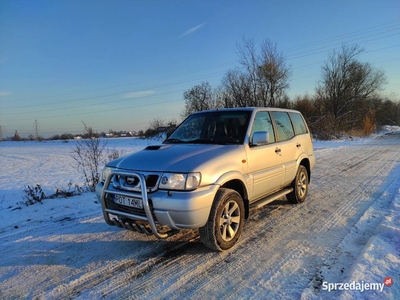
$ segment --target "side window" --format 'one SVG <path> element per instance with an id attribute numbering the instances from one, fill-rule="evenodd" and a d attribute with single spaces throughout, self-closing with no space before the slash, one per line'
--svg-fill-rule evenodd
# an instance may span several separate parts
<path id="1" fill-rule="evenodd" d="M 275 121 L 277 129 L 278 137 L 278 141 L 285 141 L 291 139 L 295 134 L 288 113 L 284 112 L 272 112 L 272 115 Z"/>
<path id="2" fill-rule="evenodd" d="M 270 116 L 268 112 L 258 112 L 256 115 L 252 129 L 251 133 L 251 137 L 252 137 L 254 132 L 263 131 L 268 131 L 269 143 L 273 143 L 275 142 L 275 138 L 274 131 Z"/>
<path id="3" fill-rule="evenodd" d="M 296 135 L 304 134 L 307 133 L 307 128 L 305 124 L 304 120 L 300 114 L 296 113 L 289 113 L 293 123 Z"/>

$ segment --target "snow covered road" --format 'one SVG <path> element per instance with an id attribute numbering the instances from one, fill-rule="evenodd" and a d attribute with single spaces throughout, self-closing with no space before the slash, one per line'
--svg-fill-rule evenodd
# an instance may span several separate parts
<path id="1" fill-rule="evenodd" d="M 12 147 L 0 146 L 2 173 L 0 177 L 0 238 L 0 299 L 63 299 L 67 298 L 86 299 L 183 299 L 240 299 L 245 298 L 264 299 L 375 298 L 400 299 L 400 133 L 393 133 L 357 142 L 335 143 L 315 143 L 317 163 L 312 175 L 309 195 L 305 203 L 293 205 L 282 199 L 252 213 L 245 224 L 243 236 L 236 247 L 223 253 L 212 252 L 201 244 L 196 231 L 185 230 L 165 241 L 108 226 L 103 220 L 100 205 L 91 193 L 67 199 L 47 200 L 43 203 L 15 210 L 19 192 L 7 185 L 11 178 L 33 173 L 34 163 L 42 158 L 36 157 L 26 160 L 27 171 L 15 171 L 16 157 L 24 164 L 23 156 Z M 326 291 L 322 282 L 335 283 L 365 282 L 381 284 L 387 276 L 394 281 L 392 286 L 385 286 L 382 291 Z M 67 161 L 68 151 L 58 151 L 58 163 L 63 155 Z M 68 173 L 65 177 L 69 180 L 72 175 Z M 42 177 L 50 182 L 52 178 Z M 40 184 L 40 171 L 37 175 Z"/>

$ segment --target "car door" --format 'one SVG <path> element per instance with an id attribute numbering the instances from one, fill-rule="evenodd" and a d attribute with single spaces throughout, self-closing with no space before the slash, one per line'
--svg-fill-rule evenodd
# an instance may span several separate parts
<path id="1" fill-rule="evenodd" d="M 275 126 L 277 133 L 277 140 L 279 147 L 279 152 L 282 162 L 284 169 L 284 185 L 288 184 L 293 181 L 296 175 L 297 169 L 297 159 L 299 156 L 301 144 L 298 136 L 295 136 L 295 132 L 290 118 L 288 113 L 281 111 L 273 111 L 271 113 Z"/>
<path id="2" fill-rule="evenodd" d="M 268 111 L 261 111 L 256 114 L 250 134 L 250 143 L 246 146 L 249 175 L 252 179 L 253 187 L 251 195 L 249 198 L 250 201 L 255 201 L 272 192 L 281 188 L 283 184 L 284 176 L 284 169 L 282 164 L 282 160 L 277 147 L 273 125 Z M 268 143 L 258 145 L 252 144 L 252 139 L 254 132 L 268 132 Z"/>

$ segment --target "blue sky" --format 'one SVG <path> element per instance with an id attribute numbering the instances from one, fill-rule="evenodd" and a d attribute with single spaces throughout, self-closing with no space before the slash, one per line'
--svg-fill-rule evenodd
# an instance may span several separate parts
<path id="1" fill-rule="evenodd" d="M 243 37 L 253 39 L 258 49 L 263 40 L 270 39 L 286 57 L 286 61 L 292 70 L 289 94 L 293 99 L 295 95 L 313 94 L 321 74 L 321 65 L 328 57 L 329 52 L 340 47 L 342 43 L 356 43 L 366 50 L 359 58 L 385 71 L 388 81 L 384 93 L 394 99 L 400 99 L 400 0 L 377 0 L 284 1 L 280 0 L 248 1 L 120 1 L 71 0 L 59 1 L 0 1 L 0 124 L 3 137 L 13 135 L 16 129 L 24 137 L 34 133 L 34 122 L 38 120 L 40 136 L 48 137 L 57 133 L 81 133 L 83 128 L 82 121 L 98 131 L 146 129 L 149 121 L 156 119 L 180 121 L 184 107 L 183 92 L 206 80 L 216 88 L 226 72 L 239 66 L 237 48 Z"/>

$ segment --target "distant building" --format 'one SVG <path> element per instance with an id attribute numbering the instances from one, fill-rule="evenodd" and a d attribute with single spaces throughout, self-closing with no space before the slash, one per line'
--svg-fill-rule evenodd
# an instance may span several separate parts
<path id="1" fill-rule="evenodd" d="M 18 141 L 22 139 L 21 138 L 16 129 L 15 132 L 13 139 L 14 141 Z"/>

